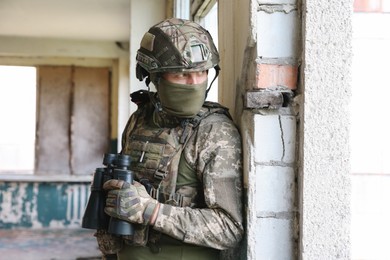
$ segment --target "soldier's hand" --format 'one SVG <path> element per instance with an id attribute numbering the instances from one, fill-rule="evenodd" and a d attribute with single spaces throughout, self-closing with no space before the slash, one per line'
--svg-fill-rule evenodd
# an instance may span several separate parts
<path id="1" fill-rule="evenodd" d="M 103 188 L 108 191 L 106 202 L 105 212 L 110 216 L 134 223 L 148 225 L 154 225 L 155 220 L 159 209 L 159 203 L 148 194 L 144 186 L 135 181 L 131 184 L 121 180 L 109 180 L 103 184 Z"/>

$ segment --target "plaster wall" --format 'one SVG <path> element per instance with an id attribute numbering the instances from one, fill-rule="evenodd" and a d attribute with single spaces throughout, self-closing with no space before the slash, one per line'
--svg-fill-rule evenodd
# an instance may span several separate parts
<path id="1" fill-rule="evenodd" d="M 144 34 L 151 26 L 164 19 L 165 19 L 166 5 L 165 1 L 143 0 L 145 1 L 130 0 L 130 27 L 129 52 L 126 60 L 127 66 L 121 68 L 126 68 L 127 78 L 122 77 L 118 80 L 125 82 L 126 86 L 119 89 L 118 98 L 118 150 L 121 150 L 121 136 L 122 132 L 125 127 L 129 117 L 137 108 L 135 104 L 130 101 L 129 94 L 140 89 L 146 89 L 145 84 L 137 79 L 135 74 L 136 62 L 136 53 L 140 45 L 141 40 Z"/>
<path id="2" fill-rule="evenodd" d="M 319 1 L 304 1 L 304 20 L 303 29 L 304 33 L 303 78 L 303 97 L 301 106 L 300 127 L 300 170 L 299 174 L 300 184 L 300 259 L 350 259 L 350 192 L 349 137 L 349 110 L 351 90 L 350 82 L 352 25 L 351 26 L 352 1 L 321 0 Z"/>
<path id="3" fill-rule="evenodd" d="M 256 8 L 253 4 L 251 0 L 242 0 L 240 1 L 219 1 L 218 5 L 219 33 L 219 46 L 221 73 L 219 77 L 219 102 L 223 105 L 229 108 L 234 119 L 239 123 L 240 114 L 242 110 L 241 99 L 243 82 L 241 84 L 241 75 L 250 72 L 247 70 L 253 70 L 253 65 L 254 59 L 251 51 L 255 46 L 255 41 L 256 33 L 252 27 L 254 11 L 251 9 Z"/>
<path id="4" fill-rule="evenodd" d="M 63 39 L 28 38 L 27 37 L 0 36 L 0 56 L 23 57 L 30 57 L 51 58 L 55 57 L 72 58 L 106 58 L 110 59 L 119 57 L 126 54 L 126 51 L 121 50 L 114 42 L 106 41 L 77 40 Z"/>
<path id="5" fill-rule="evenodd" d="M 166 18 L 166 5 L 165 1 L 143 0 L 144 1 L 131 0 L 130 10 L 131 14 L 130 15 L 130 70 L 130 88 L 128 92 L 121 95 L 124 98 L 126 98 L 126 102 L 130 102 L 129 94 L 140 89 L 146 89 L 145 83 L 141 82 L 137 79 L 135 73 L 136 69 L 136 60 L 137 50 L 139 49 L 141 40 L 144 35 L 149 29 L 150 27 Z M 131 104 L 129 110 L 127 110 L 129 115 L 134 112 L 137 108 L 135 104 Z M 125 125 L 123 125 L 123 129 Z"/>

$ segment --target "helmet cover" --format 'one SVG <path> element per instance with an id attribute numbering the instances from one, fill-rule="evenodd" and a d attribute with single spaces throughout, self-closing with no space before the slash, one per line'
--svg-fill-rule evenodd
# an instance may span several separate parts
<path id="1" fill-rule="evenodd" d="M 219 62 L 219 55 L 210 33 L 198 24 L 188 20 L 172 18 L 161 22 L 153 26 L 146 32 L 141 41 L 140 47 L 137 53 L 137 78 L 141 80 L 148 74 L 152 73 L 167 72 L 184 72 L 203 71 L 217 66 Z"/>

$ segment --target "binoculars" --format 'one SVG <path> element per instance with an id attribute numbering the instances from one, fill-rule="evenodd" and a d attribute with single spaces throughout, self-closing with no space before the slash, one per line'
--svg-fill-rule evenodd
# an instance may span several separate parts
<path id="1" fill-rule="evenodd" d="M 91 190 L 89 198 L 82 221 L 82 228 L 93 229 L 97 230 L 102 229 L 107 230 L 109 233 L 117 235 L 134 235 L 134 228 L 132 224 L 128 222 L 112 217 L 111 217 L 104 212 L 105 204 L 107 193 L 103 188 L 103 184 L 107 181 L 111 179 L 123 180 L 129 183 L 133 183 L 133 172 L 129 168 L 131 161 L 130 156 L 121 154 L 104 154 L 103 161 L 103 165 L 106 167 L 96 168 L 91 185 Z"/>

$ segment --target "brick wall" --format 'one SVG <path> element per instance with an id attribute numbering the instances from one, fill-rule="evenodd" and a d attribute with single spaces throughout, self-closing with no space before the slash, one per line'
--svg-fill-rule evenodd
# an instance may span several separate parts
<path id="1" fill-rule="evenodd" d="M 243 140 L 251 140 L 244 143 L 244 149 L 248 154 L 247 158 L 248 190 L 248 242 L 248 259 L 295 259 L 298 254 L 298 208 L 296 166 L 297 115 L 293 107 L 293 99 L 298 88 L 301 24 L 299 13 L 300 7 L 296 1 L 264 1 L 258 0 L 253 16 L 256 34 L 256 55 L 253 62 L 254 78 L 246 76 L 244 100 L 244 115 L 241 121 Z"/>

